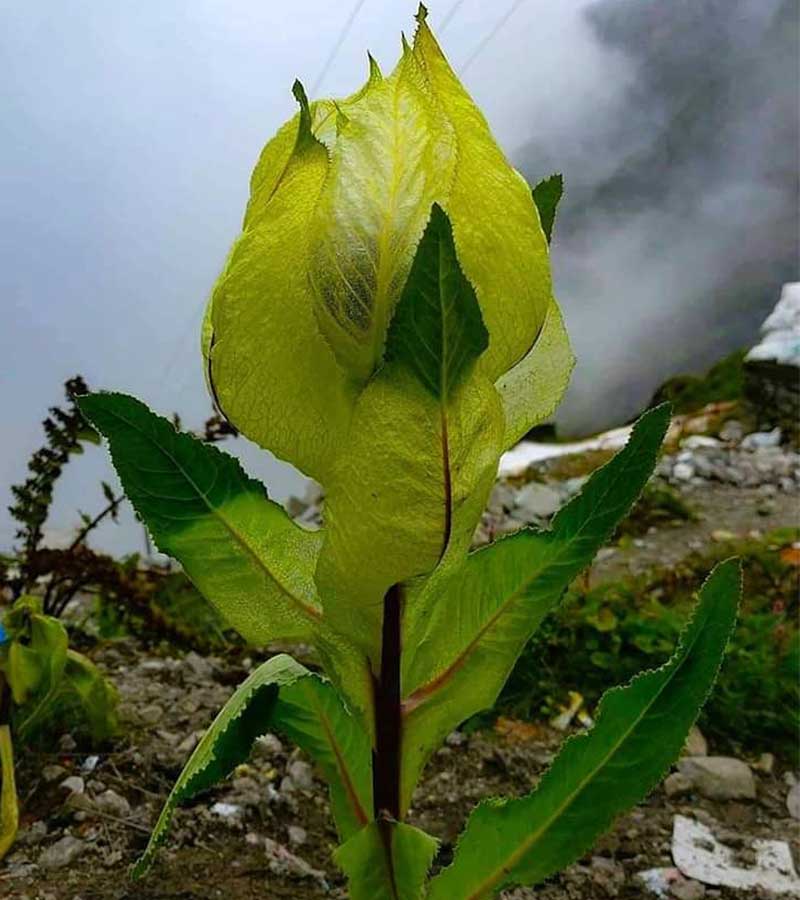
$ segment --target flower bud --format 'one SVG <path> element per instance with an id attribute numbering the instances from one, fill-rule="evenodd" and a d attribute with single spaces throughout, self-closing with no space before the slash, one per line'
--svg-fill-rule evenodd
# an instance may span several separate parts
<path id="1" fill-rule="evenodd" d="M 478 372 L 492 383 L 514 366 L 534 344 L 552 300 L 547 245 L 529 187 L 504 157 L 483 117 L 449 65 L 427 25 L 425 8 L 421 6 L 413 45 L 403 41 L 402 57 L 393 72 L 385 78 L 371 59 L 369 80 L 360 91 L 345 100 L 308 103 L 299 85 L 294 89 L 302 110 L 268 143 L 254 171 L 243 233 L 235 245 L 212 297 L 204 333 L 208 380 L 222 410 L 240 431 L 323 482 L 330 474 L 362 390 L 385 362 L 387 332 L 435 203 L 446 213 L 451 225 L 459 264 L 475 292 L 489 343 L 475 365 Z"/>

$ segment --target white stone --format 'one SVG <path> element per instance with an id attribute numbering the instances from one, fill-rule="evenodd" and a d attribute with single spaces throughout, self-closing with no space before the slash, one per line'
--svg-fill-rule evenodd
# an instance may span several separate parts
<path id="1" fill-rule="evenodd" d="M 672 845 L 672 853 L 675 864 L 685 876 L 708 885 L 729 887 L 734 889 L 751 890 L 760 889 L 782 894 L 796 895 L 800 890 L 800 879 L 796 872 L 789 846 L 786 842 L 751 838 L 747 839 L 755 853 L 755 865 L 746 868 L 735 865 L 736 854 L 734 850 L 720 842 L 707 826 L 693 819 L 678 815 L 674 818 Z"/>
<path id="2" fill-rule="evenodd" d="M 60 788 L 68 793 L 80 795 L 84 793 L 85 789 L 84 779 L 79 776 L 70 776 L 60 783 Z"/>
<path id="3" fill-rule="evenodd" d="M 672 474 L 673 478 L 680 481 L 689 481 L 694 477 L 695 471 L 694 466 L 687 462 L 679 462 L 673 467 Z"/>
<path id="4" fill-rule="evenodd" d="M 130 805 L 126 798 L 117 793 L 113 789 L 108 789 L 95 798 L 94 804 L 100 811 L 119 818 L 125 818 L 130 815 L 131 809 Z"/>
<path id="5" fill-rule="evenodd" d="M 796 819 L 800 819 L 800 782 L 795 782 L 787 794 L 786 803 L 787 808 L 791 816 Z"/>
<path id="6" fill-rule="evenodd" d="M 706 739 L 697 725 L 693 725 L 688 734 L 683 750 L 682 755 L 687 757 L 704 756 L 708 756 L 708 745 Z"/>
<path id="7" fill-rule="evenodd" d="M 678 770 L 691 782 L 692 788 L 704 797 L 717 800 L 744 799 L 755 799 L 756 795 L 755 779 L 749 766 L 740 760 L 730 757 L 703 757 L 699 756 L 682 758 L 678 764 Z"/>
<path id="8" fill-rule="evenodd" d="M 313 771 L 311 766 L 307 763 L 301 760 L 296 760 L 288 766 L 287 772 L 293 783 L 299 790 L 311 790 L 313 787 Z"/>
<path id="9" fill-rule="evenodd" d="M 523 487 L 517 494 L 515 500 L 517 508 L 536 517 L 545 518 L 552 516 L 562 505 L 562 497 L 560 493 L 547 485 L 535 482 L 531 482 Z"/>
<path id="10" fill-rule="evenodd" d="M 42 852 L 39 858 L 39 865 L 44 868 L 53 870 L 63 868 L 71 864 L 83 853 L 86 848 L 85 842 L 68 834 Z"/>
<path id="11" fill-rule="evenodd" d="M 306 843 L 307 839 L 307 833 L 305 829 L 300 826 L 294 825 L 290 825 L 287 830 L 289 843 L 296 846 L 300 846 Z"/>
<path id="12" fill-rule="evenodd" d="M 225 802 L 216 802 L 210 808 L 211 813 L 227 820 L 236 819 L 240 817 L 242 813 L 242 809 L 239 805 Z"/>

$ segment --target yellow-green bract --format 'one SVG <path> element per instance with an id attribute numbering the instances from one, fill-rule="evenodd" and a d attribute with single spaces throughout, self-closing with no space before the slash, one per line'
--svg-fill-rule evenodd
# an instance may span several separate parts
<path id="1" fill-rule="evenodd" d="M 501 453 L 554 411 L 566 387 L 573 362 L 561 315 L 552 295 L 547 252 L 563 181 L 554 175 L 531 190 L 506 159 L 433 38 L 421 8 L 416 34 L 386 78 L 372 59 L 367 84 L 350 98 L 309 102 L 300 84 L 294 87 L 301 111 L 267 144 L 255 169 L 244 226 L 213 292 L 203 330 L 206 373 L 217 404 L 243 433 L 321 482 L 325 493 L 322 529 L 304 531 L 227 455 L 176 429 L 138 401 L 117 393 L 83 397 L 80 408 L 104 436 L 127 494 L 160 548 L 172 554 L 228 623 L 253 644 L 294 641 L 315 645 L 326 679 L 279 655 L 265 662 L 236 690 L 186 764 L 135 874 L 142 875 L 167 832 L 174 808 L 229 773 L 248 756 L 255 736 L 278 729 L 313 757 L 331 787 L 331 809 L 342 843 L 334 858 L 349 880 L 351 900 L 478 899 L 516 883 L 535 883 L 581 854 L 619 811 L 645 795 L 672 761 L 712 684 L 736 613 L 738 571 L 728 562 L 706 583 L 697 612 L 670 664 L 608 695 L 591 735 L 569 744 L 538 792 L 517 802 L 485 804 L 472 816 L 452 865 L 428 882 L 438 842 L 404 821 L 423 766 L 448 732 L 493 703 L 526 642 L 631 508 L 653 470 L 669 420 L 668 407 L 648 411 L 637 424 L 625 449 L 595 473 L 545 530 L 526 529 L 472 553 L 471 539 L 495 479 Z M 615 788 L 615 774 L 625 770 L 624 791 Z"/>

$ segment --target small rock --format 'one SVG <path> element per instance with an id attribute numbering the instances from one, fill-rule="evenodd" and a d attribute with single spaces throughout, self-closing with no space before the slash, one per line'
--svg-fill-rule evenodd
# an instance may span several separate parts
<path id="1" fill-rule="evenodd" d="M 129 816 L 131 812 L 131 808 L 127 799 L 109 788 L 94 799 L 94 804 L 100 811 L 119 818 L 125 818 Z"/>
<path id="2" fill-rule="evenodd" d="M 719 433 L 720 440 L 730 443 L 737 443 L 741 441 L 744 436 L 744 427 L 741 422 L 731 419 L 724 423 Z"/>
<path id="3" fill-rule="evenodd" d="M 211 813 L 226 820 L 237 820 L 241 818 L 242 814 L 242 808 L 237 804 L 222 802 L 215 802 L 210 809 Z"/>
<path id="4" fill-rule="evenodd" d="M 492 490 L 487 506 L 489 511 L 497 515 L 502 515 L 512 509 L 515 503 L 515 492 L 509 485 L 502 482 L 497 482 Z"/>
<path id="5" fill-rule="evenodd" d="M 70 753 L 76 751 L 77 745 L 73 737 L 69 734 L 63 734 L 59 740 L 58 744 L 60 752 Z"/>
<path id="6" fill-rule="evenodd" d="M 677 462 L 673 468 L 672 473 L 672 477 L 677 480 L 686 482 L 691 481 L 695 474 L 695 470 L 694 466 L 686 462 Z"/>
<path id="7" fill-rule="evenodd" d="M 680 760 L 678 764 L 679 772 L 689 780 L 693 789 L 708 799 L 722 800 L 741 799 L 756 799 L 756 785 L 751 769 L 743 761 L 729 757 L 690 757 Z"/>
<path id="8" fill-rule="evenodd" d="M 63 767 L 56 764 L 44 766 L 41 772 L 42 777 L 46 783 L 52 783 L 62 778 L 67 774 L 67 770 Z"/>
<path id="9" fill-rule="evenodd" d="M 39 859 L 39 864 L 42 868 L 53 870 L 62 868 L 71 864 L 84 852 L 87 846 L 84 841 L 68 835 L 64 837 L 43 851 Z"/>
<path id="10" fill-rule="evenodd" d="M 195 731 L 188 735 L 178 744 L 177 749 L 181 753 L 186 754 L 191 753 L 195 748 L 205 733 L 202 731 Z"/>
<path id="11" fill-rule="evenodd" d="M 638 872 L 635 877 L 642 882 L 648 890 L 660 898 L 667 898 L 672 885 L 684 879 L 677 868 L 665 868 L 655 868 Z"/>
<path id="12" fill-rule="evenodd" d="M 466 735 L 459 731 L 453 731 L 446 738 L 445 742 L 448 747 L 459 747 L 465 744 L 468 739 Z"/>
<path id="13" fill-rule="evenodd" d="M 698 756 L 708 756 L 708 743 L 697 725 L 693 725 L 688 734 L 682 753 L 683 756 L 691 757 Z"/>
<path id="14" fill-rule="evenodd" d="M 37 845 L 48 836 L 48 827 L 46 822 L 42 820 L 37 820 L 31 824 L 28 828 L 20 832 L 17 839 L 19 845 L 26 845 L 33 846 Z"/>
<path id="15" fill-rule="evenodd" d="M 592 881 L 603 890 L 606 895 L 613 897 L 617 896 L 625 881 L 625 873 L 623 868 L 613 860 L 604 857 L 594 856 L 591 861 L 591 873 Z"/>
<path id="16" fill-rule="evenodd" d="M 155 725 L 162 721 L 164 714 L 163 708 L 157 704 L 148 704 L 138 710 L 138 719 L 142 725 L 149 726 Z"/>
<path id="17" fill-rule="evenodd" d="M 200 680 L 207 680 L 213 678 L 213 667 L 209 661 L 193 651 L 190 651 L 183 660 L 183 667 L 188 670 L 191 675 Z"/>
<path id="18" fill-rule="evenodd" d="M 267 733 L 256 740 L 254 746 L 254 754 L 256 758 L 271 760 L 275 757 L 284 753 L 284 747 L 280 740 L 272 733 Z"/>
<path id="19" fill-rule="evenodd" d="M 547 518 L 555 514 L 562 504 L 562 498 L 560 493 L 547 485 L 531 482 L 523 487 L 516 495 L 516 506 L 517 510 L 534 517 Z"/>
<path id="20" fill-rule="evenodd" d="M 787 808 L 791 816 L 796 819 L 800 819 L 800 782 L 795 782 L 787 794 L 786 803 Z"/>
<path id="21" fill-rule="evenodd" d="M 264 843 L 270 871 L 279 876 L 291 876 L 301 878 L 312 878 L 324 884 L 325 880 L 324 873 L 315 869 L 306 861 L 275 841 L 269 838 L 265 838 Z"/>
<path id="22" fill-rule="evenodd" d="M 731 541 L 736 539 L 736 535 L 730 531 L 722 529 L 717 529 L 711 532 L 711 537 L 712 541 L 722 543 Z"/>
<path id="23" fill-rule="evenodd" d="M 300 846 L 306 843 L 307 839 L 307 833 L 305 829 L 300 826 L 290 825 L 287 830 L 289 843 L 296 846 Z"/>
<path id="24" fill-rule="evenodd" d="M 771 753 L 766 752 L 761 754 L 757 762 L 753 766 L 753 768 L 768 775 L 773 774 L 775 763 L 775 756 Z"/>
<path id="25" fill-rule="evenodd" d="M 82 795 L 85 790 L 85 784 L 83 779 L 79 776 L 70 776 L 60 783 L 60 789 L 72 795 Z"/>
<path id="26" fill-rule="evenodd" d="M 287 771 L 289 776 L 296 787 L 301 790 L 311 790 L 313 787 L 313 772 L 312 768 L 307 762 L 300 760 L 295 760 L 288 766 Z"/>
<path id="27" fill-rule="evenodd" d="M 691 792 L 693 786 L 691 780 L 680 772 L 674 772 L 665 779 L 663 785 L 666 795 L 671 798 L 676 797 L 683 796 Z"/>
<path id="28" fill-rule="evenodd" d="M 670 895 L 678 900 L 702 900 L 706 893 L 704 885 L 697 881 L 693 880 L 685 879 L 672 884 L 670 888 Z"/>
<path id="29" fill-rule="evenodd" d="M 290 776 L 284 776 L 281 780 L 279 786 L 279 793 L 283 795 L 294 793 L 296 787 L 293 780 Z"/>
<path id="30" fill-rule="evenodd" d="M 692 435 L 681 441 L 681 447 L 688 450 L 707 449 L 712 449 L 720 447 L 720 441 L 712 437 L 701 435 Z"/>
<path id="31" fill-rule="evenodd" d="M 88 774 L 93 772 L 101 759 L 98 755 L 92 755 L 87 757 L 81 765 L 81 771 Z"/>
<path id="32" fill-rule="evenodd" d="M 769 432 L 755 432 L 747 435 L 742 439 L 741 444 L 742 449 L 749 450 L 754 450 L 760 448 L 776 447 L 780 445 L 782 434 L 780 428 L 775 428 Z"/>

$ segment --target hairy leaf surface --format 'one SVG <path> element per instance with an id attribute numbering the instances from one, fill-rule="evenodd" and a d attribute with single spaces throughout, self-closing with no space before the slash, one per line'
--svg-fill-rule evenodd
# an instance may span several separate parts
<path id="1" fill-rule="evenodd" d="M 191 756 L 178 779 L 160 815 L 145 852 L 134 868 L 133 877 L 141 877 L 149 869 L 156 851 L 165 840 L 176 807 L 221 781 L 249 757 L 254 740 L 271 729 L 281 730 L 317 761 L 331 784 L 333 807 L 341 833 L 347 836 L 365 823 L 370 800 L 369 763 L 369 742 L 342 706 L 331 686 L 286 655 L 279 655 L 265 662 L 243 682 L 220 712 Z"/>
<path id="2" fill-rule="evenodd" d="M 428 754 L 447 733 L 471 715 L 493 704 L 522 648 L 547 614 L 553 610 L 567 586 L 588 564 L 639 495 L 653 469 L 670 418 L 666 404 L 646 413 L 637 423 L 626 447 L 588 480 L 581 493 L 560 510 L 547 532 L 525 529 L 471 554 L 462 566 L 433 575 L 410 602 L 404 638 L 406 653 L 403 680 L 405 770 L 401 789 L 406 803 Z"/>
<path id="3" fill-rule="evenodd" d="M 454 161 L 451 128 L 439 108 L 433 103 L 414 55 L 407 46 L 393 74 L 379 82 L 347 110 L 332 152 L 330 172 L 311 223 L 311 261 L 309 273 L 318 322 L 340 364 L 358 384 L 364 384 L 382 361 L 387 327 L 406 280 L 432 204 L 447 186 Z"/>
<path id="4" fill-rule="evenodd" d="M 447 552 L 459 556 L 468 546 L 496 473 L 503 423 L 498 393 L 481 375 L 472 373 L 488 341 L 475 295 L 459 266 L 447 215 L 435 204 L 389 331 L 385 365 L 362 394 L 353 417 L 350 440 L 334 472 L 326 500 L 326 535 L 318 566 L 317 583 L 326 601 L 326 612 L 334 626 L 360 643 L 374 662 L 377 658 L 384 595 L 390 586 L 431 570 Z"/>
<path id="5" fill-rule="evenodd" d="M 149 529 L 158 548 L 178 559 L 191 579 L 231 626 L 256 645 L 279 639 L 310 639 L 321 614 L 313 585 L 313 572 L 321 535 L 302 530 L 290 520 L 282 508 L 268 499 L 262 485 L 246 476 L 237 460 L 187 434 L 177 432 L 169 421 L 152 413 L 139 401 L 122 394 L 100 393 L 79 399 L 81 410 L 108 440 L 113 461 L 128 498 Z"/>
<path id="6" fill-rule="evenodd" d="M 371 822 L 335 852 L 334 860 L 349 878 L 349 895 L 352 900 L 422 900 L 426 876 L 437 848 L 437 840 L 407 824 L 388 822 Z"/>
<path id="7" fill-rule="evenodd" d="M 664 667 L 638 675 L 626 686 L 609 690 L 599 704 L 596 724 L 591 731 L 569 740 L 534 792 L 521 799 L 482 802 L 470 817 L 451 866 L 433 880 L 429 900 L 477 900 L 489 897 L 509 884 L 536 884 L 581 856 L 620 813 L 639 801 L 657 784 L 679 752 L 713 684 L 726 646 L 734 626 L 741 587 L 739 562 L 731 559 L 717 567 L 703 587 L 693 619 L 684 630 L 677 652 Z"/>
<path id="8" fill-rule="evenodd" d="M 341 437 L 346 432 L 354 398 L 346 377 L 317 326 L 308 281 L 311 219 L 329 169 L 328 150 L 311 133 L 311 112 L 299 85 L 295 90 L 302 106 L 292 155 L 278 176 L 274 174 L 280 163 L 280 147 L 267 157 L 255 182 L 244 230 L 233 248 L 212 295 L 204 331 L 208 379 L 219 407 L 242 433 L 324 484 Z"/>

